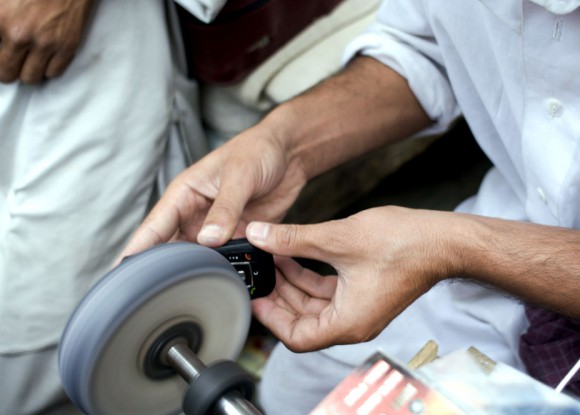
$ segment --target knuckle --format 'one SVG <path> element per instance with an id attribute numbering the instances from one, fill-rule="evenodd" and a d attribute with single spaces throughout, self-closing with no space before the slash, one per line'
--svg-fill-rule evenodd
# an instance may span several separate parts
<path id="1" fill-rule="evenodd" d="M 30 45 L 32 42 L 33 37 L 31 32 L 26 26 L 20 25 L 15 25 L 7 30 L 6 37 L 6 41 L 10 42 L 13 46 L 18 47 L 24 47 Z"/>
<path id="2" fill-rule="evenodd" d="M 52 46 L 52 40 L 48 37 L 44 36 L 40 36 L 33 39 L 30 39 L 28 43 L 32 44 L 35 50 L 41 51 L 45 51 L 50 49 Z"/>
<path id="3" fill-rule="evenodd" d="M 231 205 L 223 203 L 218 203 L 220 204 L 214 204 L 211 210 L 211 216 L 214 217 L 224 217 L 231 218 L 236 216 L 237 215 L 237 211 Z"/>
<path id="4" fill-rule="evenodd" d="M 298 229 L 297 225 L 290 224 L 292 225 L 287 225 L 282 228 L 282 231 L 277 234 L 277 243 L 282 247 L 291 249 L 297 245 Z"/>
<path id="5" fill-rule="evenodd" d="M 329 222 L 325 225 L 319 225 L 320 227 L 316 233 L 316 247 L 327 254 L 333 257 L 344 257 L 349 252 L 353 251 L 353 246 L 352 242 L 353 234 L 349 229 L 344 219 Z"/>
<path id="6" fill-rule="evenodd" d="M 335 249 L 342 252 L 342 254 L 349 252 L 355 252 L 366 251 L 371 237 L 370 232 L 377 232 L 377 224 L 373 224 L 368 222 L 364 212 L 361 212 L 343 219 L 339 222 L 339 226 L 336 227 L 335 238 Z"/>
<path id="7" fill-rule="evenodd" d="M 348 217 L 343 220 L 343 223 L 347 229 L 358 229 L 365 228 L 366 223 L 367 219 L 368 209 L 357 213 Z"/>

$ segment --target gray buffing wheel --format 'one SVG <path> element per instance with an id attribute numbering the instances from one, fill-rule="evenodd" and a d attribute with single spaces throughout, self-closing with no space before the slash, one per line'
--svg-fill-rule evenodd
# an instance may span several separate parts
<path id="1" fill-rule="evenodd" d="M 69 396 L 80 409 L 91 415 L 139 414 L 143 415 L 179 413 L 187 383 L 177 375 L 156 379 L 146 374 L 144 369 L 148 354 L 160 337 L 173 327 L 180 327 L 192 324 L 200 328 L 201 334 L 197 355 L 206 364 L 223 359 L 235 359 L 243 346 L 249 328 L 251 316 L 249 293 L 235 270 L 223 256 L 212 249 L 189 243 L 173 243 L 154 247 L 124 261 L 100 280 L 89 292 L 74 311 L 63 334 L 59 348 L 59 368 L 64 387 Z"/>

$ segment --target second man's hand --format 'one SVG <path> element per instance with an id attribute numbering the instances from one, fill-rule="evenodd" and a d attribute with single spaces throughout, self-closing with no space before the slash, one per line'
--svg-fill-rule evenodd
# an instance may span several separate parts
<path id="1" fill-rule="evenodd" d="M 19 80 L 25 83 L 38 83 L 48 78 L 53 78 L 61 75 L 71 62 L 84 34 L 86 22 L 90 13 L 93 0 L 1 0 L 0 5 L 0 82 L 9 83 Z"/>

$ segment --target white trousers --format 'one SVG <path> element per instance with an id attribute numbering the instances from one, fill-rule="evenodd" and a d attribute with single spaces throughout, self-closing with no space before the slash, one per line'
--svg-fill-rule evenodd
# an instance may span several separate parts
<path id="1" fill-rule="evenodd" d="M 86 37 L 72 63 L 61 77 L 35 87 L 17 83 L 0 85 L 0 376 L 0 414 L 45 413 L 47 407 L 60 398 L 54 351 L 65 323 L 73 308 L 90 285 L 107 271 L 115 257 L 146 213 L 159 164 L 166 144 L 174 94 L 174 76 L 163 0 L 101 0 L 96 2 Z M 40 365 L 38 355 L 50 360 Z"/>
<path id="2" fill-rule="evenodd" d="M 33 414 L 52 415 L 79 415 L 83 414 L 69 400 L 60 384 L 57 359 L 57 345 L 17 355 L 0 355 L 0 366 L 3 374 L 0 378 L 0 396 L 4 399 L 0 403 L 0 414 L 5 415 Z"/>

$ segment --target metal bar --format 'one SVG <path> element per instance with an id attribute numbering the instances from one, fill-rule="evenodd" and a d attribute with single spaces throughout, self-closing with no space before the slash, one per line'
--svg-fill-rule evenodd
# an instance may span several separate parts
<path id="1" fill-rule="evenodd" d="M 214 413 L 221 415 L 262 415 L 262 413 L 251 403 L 247 400 L 236 390 L 232 390 L 224 395 L 215 405 Z"/>
<path id="2" fill-rule="evenodd" d="M 186 344 L 179 343 L 172 346 L 166 353 L 165 358 L 168 364 L 175 369 L 182 378 L 188 383 L 190 383 L 198 377 L 201 371 L 207 367 Z"/>
<path id="3" fill-rule="evenodd" d="M 189 383 L 193 382 L 206 367 L 207 367 L 187 345 L 179 343 L 170 347 L 164 357 L 169 365 L 174 368 L 181 377 Z M 215 405 L 215 411 L 216 415 L 262 415 L 260 411 L 250 402 L 243 397 L 237 390 L 231 390 L 221 397 Z"/>

